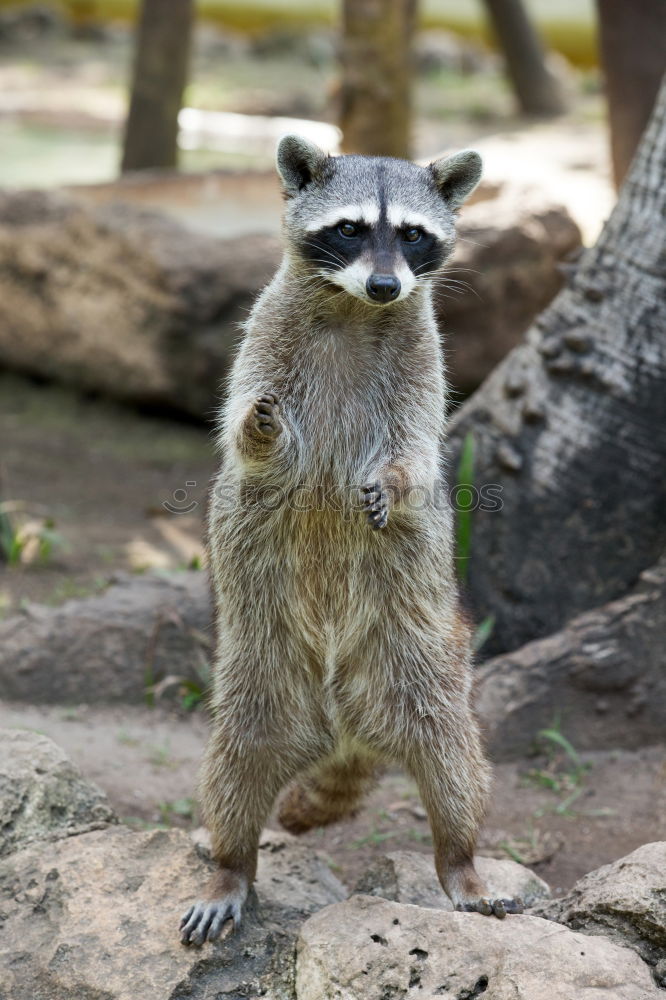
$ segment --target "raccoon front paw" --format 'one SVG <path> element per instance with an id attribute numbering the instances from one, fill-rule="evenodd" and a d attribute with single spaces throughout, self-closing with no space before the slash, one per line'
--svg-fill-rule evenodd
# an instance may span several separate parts
<path id="1" fill-rule="evenodd" d="M 253 428 L 259 436 L 269 439 L 277 437 L 282 430 L 282 426 L 279 414 L 279 404 L 276 394 L 268 392 L 258 397 L 253 406 Z"/>
<path id="2" fill-rule="evenodd" d="M 374 530 L 379 530 L 385 528 L 388 522 L 389 506 L 389 499 L 387 493 L 383 490 L 380 482 L 376 481 L 373 483 L 364 485 L 361 489 L 362 502 L 361 508 L 365 515 L 370 526 Z"/>

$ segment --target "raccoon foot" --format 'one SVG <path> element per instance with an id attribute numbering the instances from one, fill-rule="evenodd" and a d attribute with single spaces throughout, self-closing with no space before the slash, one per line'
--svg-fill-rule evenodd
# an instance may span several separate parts
<path id="1" fill-rule="evenodd" d="M 523 901 L 518 898 L 509 898 L 493 897 L 488 893 L 474 868 L 472 861 L 467 861 L 449 868 L 441 879 L 443 887 L 447 893 L 457 911 L 470 912 L 477 912 L 486 916 L 494 916 L 500 919 L 504 919 L 507 913 L 515 914 L 523 912 Z"/>
<path id="2" fill-rule="evenodd" d="M 361 509 L 365 513 L 368 523 L 373 530 L 380 530 L 387 526 L 389 507 L 389 500 L 379 481 L 373 483 L 364 485 L 361 489 L 362 503 Z"/>
<path id="3" fill-rule="evenodd" d="M 282 429 L 282 426 L 279 415 L 279 406 L 277 396 L 272 393 L 267 393 L 258 397 L 253 406 L 253 421 L 255 431 L 261 436 L 267 438 L 276 438 Z"/>
<path id="4" fill-rule="evenodd" d="M 216 885 L 226 890 L 219 898 L 194 902 L 182 916 L 179 926 L 182 944 L 200 946 L 206 941 L 214 941 L 219 937 L 227 921 L 233 921 L 233 931 L 240 927 L 242 906 L 247 896 L 248 884 L 245 877 L 224 869 L 216 879 Z"/>
<path id="5" fill-rule="evenodd" d="M 455 907 L 456 911 L 469 912 L 477 912 L 483 915 L 490 916 L 494 915 L 499 919 L 503 919 L 508 914 L 518 914 L 523 913 L 524 907 L 523 901 L 519 897 L 511 898 L 494 898 L 483 896 L 476 899 L 457 903 Z"/>

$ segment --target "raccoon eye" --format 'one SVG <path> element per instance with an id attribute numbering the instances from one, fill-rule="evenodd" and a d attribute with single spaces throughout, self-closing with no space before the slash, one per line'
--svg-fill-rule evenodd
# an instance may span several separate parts
<path id="1" fill-rule="evenodd" d="M 356 224 L 349 222 L 341 222 L 338 227 L 338 231 L 343 237 L 348 238 L 352 238 L 358 234 L 358 227 Z"/>
<path id="2" fill-rule="evenodd" d="M 418 242 L 421 238 L 422 232 L 419 228 L 415 227 L 410 227 L 403 232 L 403 238 L 406 242 L 413 243 Z"/>

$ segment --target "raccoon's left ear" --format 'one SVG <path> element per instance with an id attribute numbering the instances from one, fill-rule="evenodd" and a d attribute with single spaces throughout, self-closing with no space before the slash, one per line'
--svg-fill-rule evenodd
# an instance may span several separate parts
<path id="1" fill-rule="evenodd" d="M 431 163 L 428 168 L 434 176 L 435 182 L 442 196 L 452 210 L 458 209 L 477 185 L 481 177 L 482 169 L 482 161 L 480 155 L 474 150 L 464 150 L 457 154 L 439 159 Z"/>
<path id="2" fill-rule="evenodd" d="M 282 180 L 286 195 L 291 196 L 295 195 L 320 175 L 329 157 L 326 153 L 313 143 L 300 136 L 292 134 L 283 137 L 278 144 L 276 164 L 278 172 Z"/>

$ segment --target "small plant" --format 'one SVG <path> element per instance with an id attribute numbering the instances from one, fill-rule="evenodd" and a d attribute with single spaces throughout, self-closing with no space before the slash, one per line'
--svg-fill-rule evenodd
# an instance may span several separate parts
<path id="1" fill-rule="evenodd" d="M 377 846 L 399 835 L 399 831 L 394 830 L 386 832 L 376 830 L 363 837 L 357 839 L 351 842 L 350 847 L 356 849 L 372 845 Z"/>
<path id="2" fill-rule="evenodd" d="M 211 674 L 210 665 L 202 649 L 198 650 L 199 662 L 194 664 L 195 678 L 176 675 L 169 675 L 155 683 L 153 676 L 153 658 L 156 639 L 156 633 L 154 633 L 144 671 L 145 691 L 144 698 L 148 707 L 154 707 L 156 702 L 166 697 L 179 697 L 181 706 L 187 711 L 192 711 L 199 706 L 206 697 L 210 688 Z M 188 629 L 189 635 L 202 647 L 210 650 L 212 643 L 208 635 L 195 629 Z"/>
<path id="3" fill-rule="evenodd" d="M 572 773 L 575 785 L 579 783 L 584 773 L 590 766 L 583 763 L 578 753 L 570 742 L 559 729 L 559 725 L 555 725 L 550 728 L 541 730 L 537 734 L 540 739 L 547 741 L 563 750 L 573 767 Z"/>
<path id="4" fill-rule="evenodd" d="M 478 652 L 490 637 L 494 628 L 495 622 L 495 616 L 491 614 L 482 620 L 476 628 L 472 637 L 472 648 L 474 653 Z"/>
<path id="5" fill-rule="evenodd" d="M 475 494 L 474 485 L 474 458 L 475 446 L 472 432 L 468 432 L 465 437 L 458 466 L 455 495 L 457 509 L 456 554 L 459 578 L 462 584 L 467 578 L 471 553 L 472 529 L 472 518 Z M 495 616 L 491 614 L 485 617 L 475 629 L 472 639 L 472 649 L 476 654 L 491 636 L 495 623 Z M 468 493 L 468 500 L 463 503 L 461 498 Z"/>
<path id="6" fill-rule="evenodd" d="M 173 768 L 177 766 L 172 758 L 170 747 L 168 743 L 163 746 L 154 745 L 151 749 L 148 758 L 149 762 L 156 767 Z"/>
<path id="7" fill-rule="evenodd" d="M 184 679 L 180 685 L 179 692 L 182 707 L 187 711 L 192 711 L 198 707 L 206 697 L 210 683 L 210 666 L 206 663 L 197 668 L 198 680 Z"/>
<path id="8" fill-rule="evenodd" d="M 20 560 L 20 554 L 21 550 L 18 536 L 4 504 L 0 504 L 0 556 L 9 566 L 16 565 Z"/>
<path id="9" fill-rule="evenodd" d="M 474 440 L 472 432 L 468 432 L 465 437 L 458 466 L 456 486 L 457 513 L 456 554 L 459 577 L 462 583 L 467 579 L 471 549 L 472 527 L 472 516 L 474 501 L 473 485 L 474 479 Z M 469 501 L 463 505 L 460 501 L 460 496 L 465 489 L 469 494 Z"/>
<path id="10" fill-rule="evenodd" d="M 158 808 L 160 813 L 161 822 L 166 825 L 172 825 L 175 818 L 186 819 L 192 819 L 195 809 L 195 803 L 193 799 L 189 798 L 184 798 L 171 801 L 165 801 L 158 804 Z"/>
<path id="11" fill-rule="evenodd" d="M 39 518 L 16 525 L 10 514 L 21 509 L 22 504 L 5 502 L 0 505 L 0 556 L 10 567 L 37 562 L 43 564 L 49 562 L 56 549 L 66 549 L 66 544 L 61 534 L 55 530 L 55 523 L 52 518 Z"/>
<path id="12" fill-rule="evenodd" d="M 558 814 L 573 815 L 569 807 L 584 793 L 583 782 L 590 765 L 584 762 L 569 739 L 562 732 L 557 718 L 550 727 L 539 731 L 537 735 L 537 747 L 547 760 L 543 767 L 530 769 L 526 776 L 527 780 L 560 796 L 564 796 L 552 810 Z M 546 809 L 538 809 L 535 815 L 542 816 Z"/>

